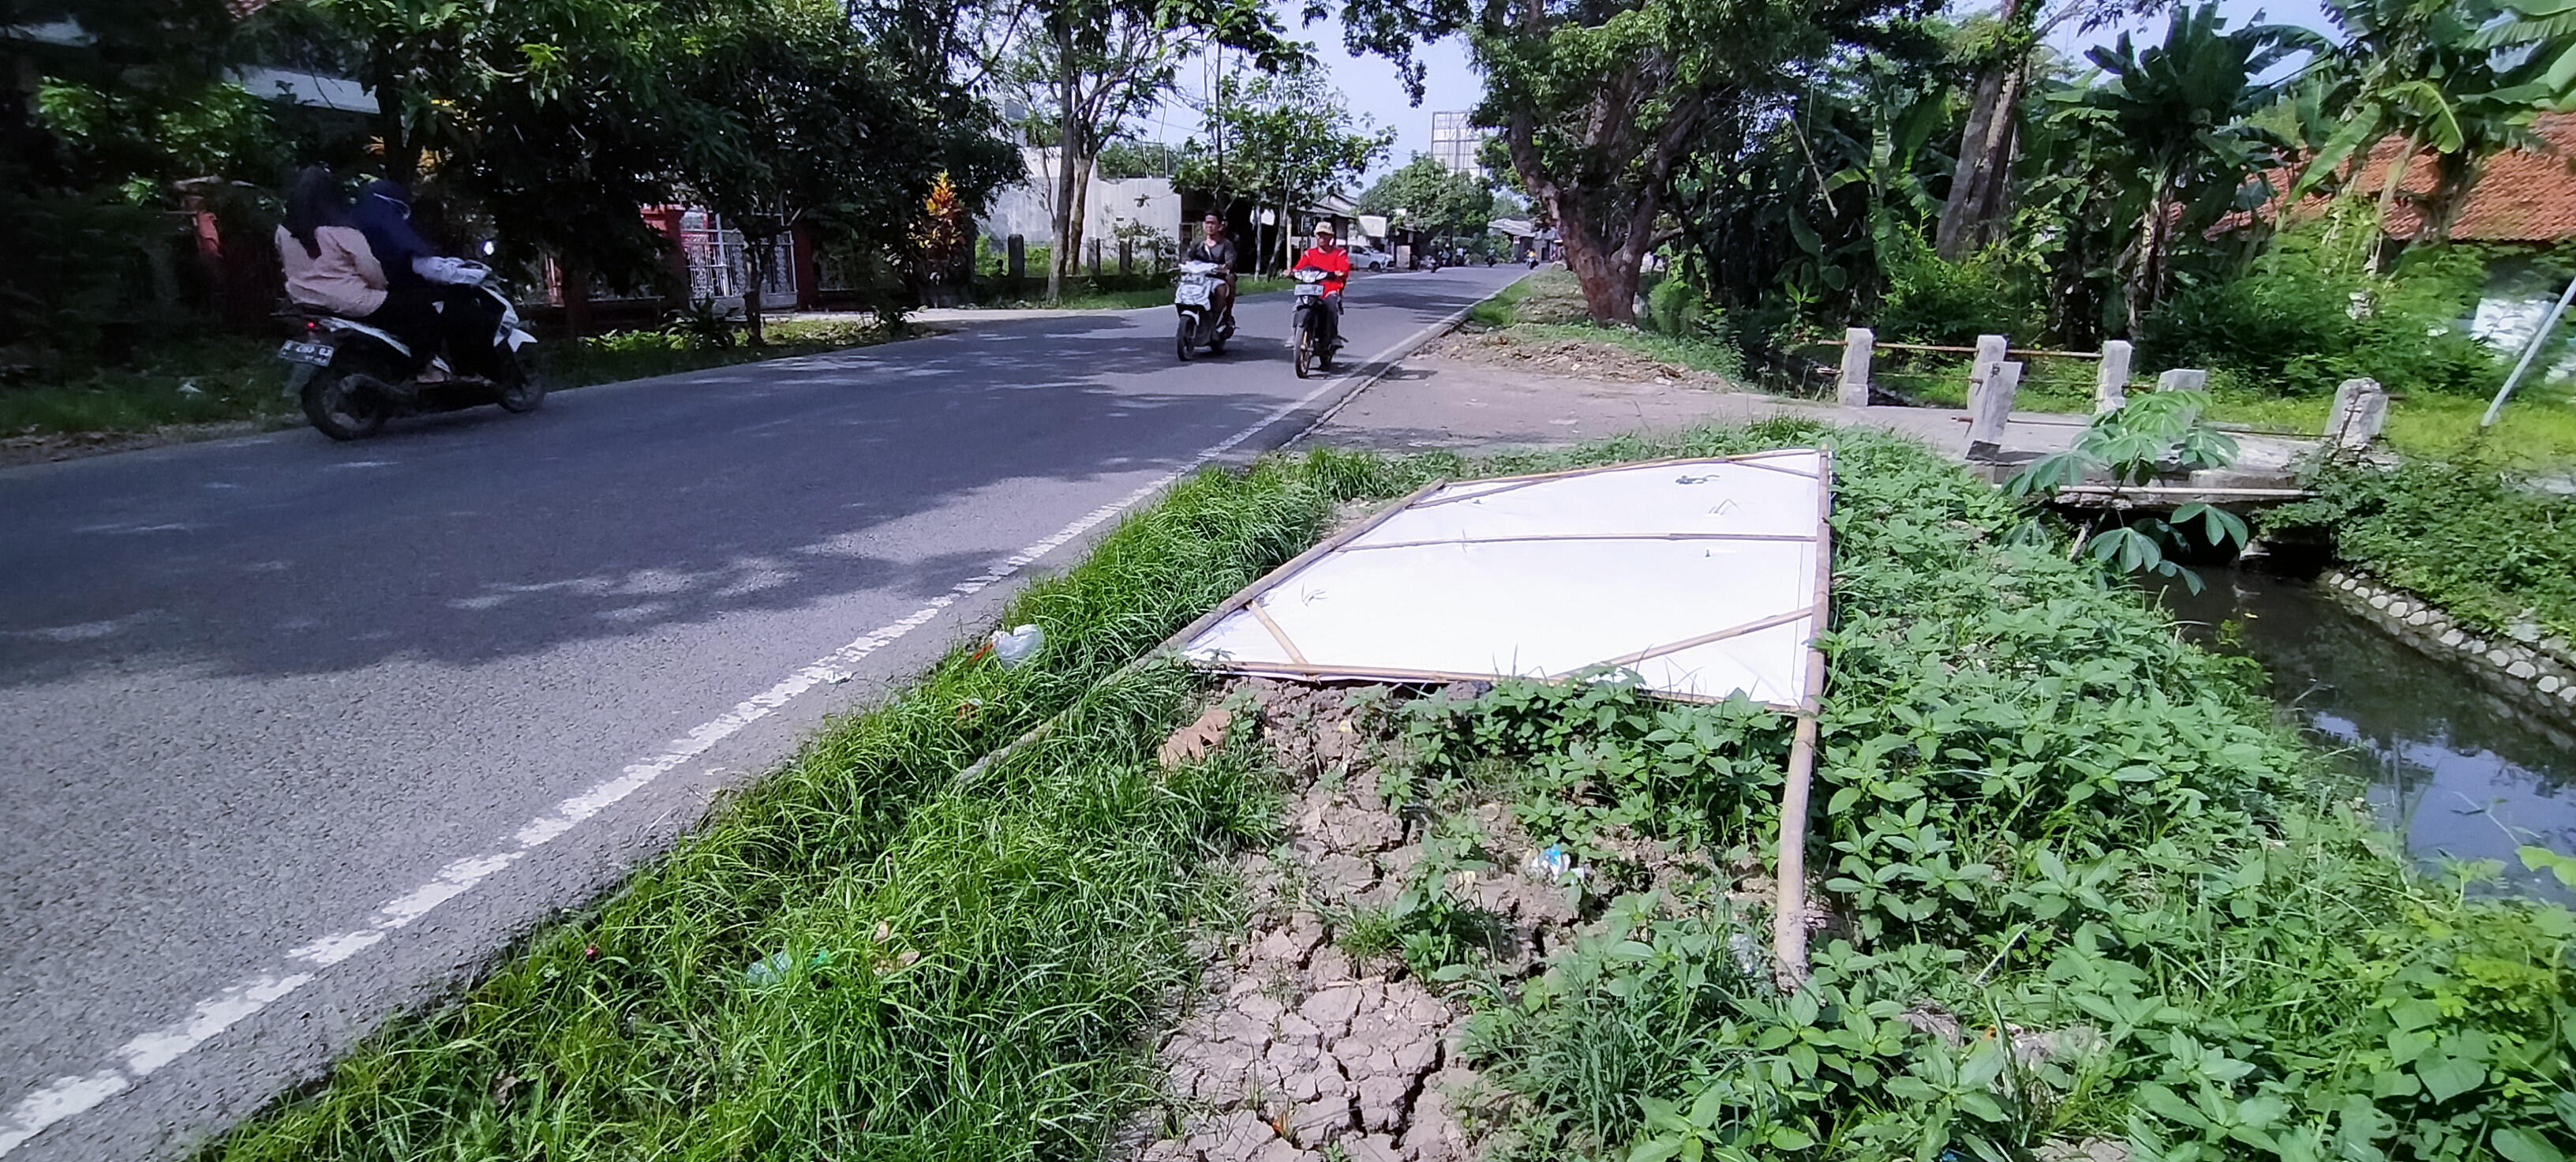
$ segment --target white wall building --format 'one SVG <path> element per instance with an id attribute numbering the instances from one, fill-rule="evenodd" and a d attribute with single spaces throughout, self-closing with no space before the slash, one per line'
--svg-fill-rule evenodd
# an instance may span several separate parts
<path id="1" fill-rule="evenodd" d="M 1093 175 L 1083 198 L 1085 248 L 1093 240 L 1101 240 L 1105 262 L 1113 262 L 1118 239 L 1134 237 L 1140 260 L 1146 249 L 1145 235 L 1152 234 L 1176 247 L 1184 236 L 1180 198 L 1167 178 L 1149 177 L 1109 180 Z M 998 192 L 988 212 L 978 221 L 978 229 L 998 247 L 1013 234 L 1021 235 L 1029 246 L 1047 245 L 1052 238 L 1058 180 L 1054 148 L 1023 147 L 1025 180 Z"/>

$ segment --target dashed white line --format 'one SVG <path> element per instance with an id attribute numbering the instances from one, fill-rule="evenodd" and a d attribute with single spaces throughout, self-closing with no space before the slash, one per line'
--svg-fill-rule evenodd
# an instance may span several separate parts
<path id="1" fill-rule="evenodd" d="M 666 750 L 625 767 L 621 773 L 563 801 L 515 831 L 507 848 L 449 863 L 428 882 L 380 906 L 365 928 L 321 935 L 284 952 L 282 966 L 240 981 L 195 1004 L 187 1017 L 135 1037 L 115 1051 L 116 1065 L 85 1074 L 67 1075 L 21 1098 L 0 1121 L 0 1155 L 6 1155 L 50 1126 L 93 1109 L 232 1026 L 315 979 L 318 971 L 354 956 L 642 788 L 817 686 L 839 680 L 856 663 L 931 621 L 947 608 L 1017 574 L 1021 569 L 1176 482 L 1351 381 L 1361 371 L 1356 366 L 1196 455 L 1190 462 L 1119 499 L 1090 511 L 1069 525 L 951 588 L 911 614 L 848 643 L 669 744 Z M 1379 357 L 1396 358 L 1456 323 L 1463 310 L 1417 332 Z"/>

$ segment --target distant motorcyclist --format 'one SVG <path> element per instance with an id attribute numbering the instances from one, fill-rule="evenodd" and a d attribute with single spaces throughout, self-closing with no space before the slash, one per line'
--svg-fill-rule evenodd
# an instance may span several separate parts
<path id="1" fill-rule="evenodd" d="M 440 330 L 451 368 L 469 374 L 487 374 L 485 353 L 490 346 L 488 338 L 499 321 L 491 297 L 476 290 L 490 271 L 481 264 L 439 254 L 410 225 L 411 201 L 408 191 L 398 183 L 382 179 L 368 184 L 351 216 L 384 271 L 388 285 L 396 290 L 418 292 L 438 304 Z"/>
<path id="2" fill-rule="evenodd" d="M 1240 253 L 1235 243 L 1226 236 L 1224 219 L 1216 213 L 1211 212 L 1202 217 L 1203 237 L 1192 242 L 1183 255 L 1183 260 L 1212 263 L 1218 268 L 1214 273 L 1220 281 L 1212 296 L 1213 304 L 1223 325 L 1229 328 L 1233 325 L 1232 307 L 1236 292 L 1236 266 Z"/>
<path id="3" fill-rule="evenodd" d="M 1301 254 L 1294 265 L 1298 269 L 1311 269 L 1325 272 L 1327 277 L 1322 283 L 1324 299 L 1330 310 L 1333 323 L 1332 349 L 1338 349 L 1345 343 L 1340 334 L 1340 322 L 1343 312 L 1344 291 L 1352 267 L 1347 250 L 1338 244 L 1335 228 L 1329 220 L 1318 221 L 1314 229 L 1313 245 Z"/>

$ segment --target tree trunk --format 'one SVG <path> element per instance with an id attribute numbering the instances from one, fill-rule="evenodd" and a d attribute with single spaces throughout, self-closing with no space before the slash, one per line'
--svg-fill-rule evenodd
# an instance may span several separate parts
<path id="1" fill-rule="evenodd" d="M 2410 135 L 2402 142 L 2399 154 L 2391 163 L 2384 178 L 2377 202 L 2378 236 L 2370 250 L 2365 265 L 2365 273 L 2376 275 L 2379 270 L 2382 252 L 2386 249 L 2386 241 L 2390 236 L 2390 222 L 2402 184 L 2418 146 L 2417 137 Z M 2422 224 L 2419 219 L 2418 235 L 2422 234 Z"/>
<path id="2" fill-rule="evenodd" d="M 2160 295 L 2164 278 L 2164 260 L 2168 241 L 2169 195 L 2167 182 L 2160 178 L 2155 183 L 2149 205 L 2142 220 L 2130 276 L 2124 287 L 2125 311 L 2128 333 L 2133 337 L 2137 334 L 2144 315 Z"/>
<path id="3" fill-rule="evenodd" d="M 1075 192 L 1074 159 L 1077 152 L 1076 91 L 1077 76 L 1071 13 L 1058 13 L 1057 48 L 1059 56 L 1060 132 L 1057 163 L 1057 191 L 1052 248 L 1049 265 L 1047 295 L 1051 304 L 1062 300 L 1064 272 L 1067 268 L 1073 227 L 1072 202 Z"/>
<path id="4" fill-rule="evenodd" d="M 749 343 L 756 346 L 762 344 L 764 339 L 761 317 L 761 290 L 767 280 L 773 252 L 766 238 L 756 245 L 746 235 L 746 284 L 743 289 L 743 298 L 747 339 Z"/>
<path id="5" fill-rule="evenodd" d="M 1949 193 L 1936 227 L 1935 253 L 1944 260 L 1959 261 L 1994 240 L 2009 209 L 2011 170 L 2018 146 L 2018 107 L 2027 61 L 2016 55 L 1995 62 L 1980 78 Z"/>
<path id="6" fill-rule="evenodd" d="M 1945 205 L 1936 224 L 1935 253 L 1946 261 L 1958 261 L 1994 239 L 2010 197 L 2010 173 L 2018 143 L 2018 106 L 2028 62 L 2028 51 L 2017 41 L 2019 0 L 2005 0 L 1997 15 L 2008 39 L 1980 74 Z"/>
<path id="7" fill-rule="evenodd" d="M 1068 236 L 1066 270 L 1069 278 L 1081 275 L 1081 252 L 1086 239 L 1089 184 L 1096 158 L 1086 155 L 1077 159 L 1074 165 L 1073 202 L 1067 228 Z"/>

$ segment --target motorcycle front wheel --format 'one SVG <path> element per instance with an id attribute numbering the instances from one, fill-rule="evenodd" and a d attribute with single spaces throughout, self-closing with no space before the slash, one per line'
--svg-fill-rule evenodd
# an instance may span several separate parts
<path id="1" fill-rule="evenodd" d="M 499 353 L 500 369 L 498 404 L 507 411 L 522 414 L 536 410 L 544 401 L 547 392 L 543 382 L 520 362 L 515 352 L 505 350 Z"/>
<path id="2" fill-rule="evenodd" d="M 1181 362 L 1188 362 L 1192 359 L 1194 350 L 1192 321 L 1184 315 L 1178 323 L 1176 338 L 1177 353 Z"/>
<path id="3" fill-rule="evenodd" d="M 336 441 L 351 441 L 366 438 L 380 430 L 387 416 L 386 403 L 372 394 L 355 389 L 349 382 L 353 369 L 336 362 L 332 366 L 321 369 L 305 383 L 300 394 L 302 409 L 315 428 Z"/>
<path id="4" fill-rule="evenodd" d="M 1314 350 L 1310 330 L 1301 324 L 1297 329 L 1293 349 L 1294 368 L 1296 376 L 1301 379 L 1308 378 L 1313 368 Z"/>

